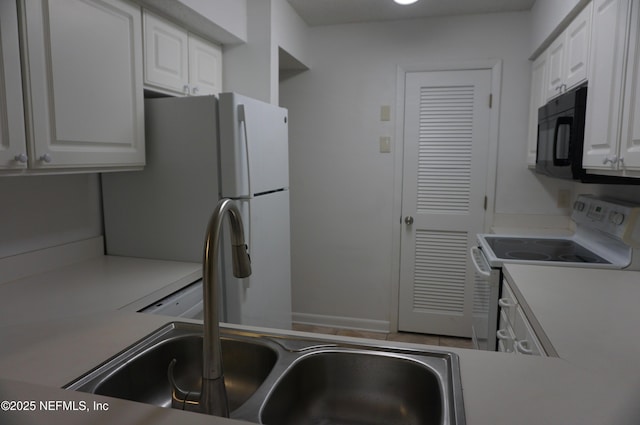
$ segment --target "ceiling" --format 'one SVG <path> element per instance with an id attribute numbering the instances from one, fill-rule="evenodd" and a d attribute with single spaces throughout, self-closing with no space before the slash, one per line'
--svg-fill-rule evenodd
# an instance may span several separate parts
<path id="1" fill-rule="evenodd" d="M 407 19 L 452 15 L 489 13 L 530 10 L 536 0 L 420 0 L 416 3 L 406 6 L 397 5 L 391 0 L 287 0 L 306 23 L 311 26 L 331 25 L 360 22 Z"/>

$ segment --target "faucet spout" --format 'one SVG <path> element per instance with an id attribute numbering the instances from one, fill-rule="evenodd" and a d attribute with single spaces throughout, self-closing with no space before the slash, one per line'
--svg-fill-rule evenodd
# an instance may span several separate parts
<path id="1" fill-rule="evenodd" d="M 219 201 L 209 221 L 205 240 L 203 264 L 203 300 L 204 320 L 203 358 L 202 387 L 200 393 L 182 390 L 176 386 L 172 377 L 173 363 L 170 367 L 169 374 L 173 392 L 172 407 L 220 416 L 228 417 L 229 413 L 223 373 L 218 310 L 220 294 L 220 289 L 218 281 L 218 263 L 220 242 L 224 217 L 228 215 L 230 224 L 233 270 L 234 277 L 243 278 L 249 276 L 251 272 L 250 259 L 245 241 L 242 218 L 239 210 L 233 201 L 225 198 Z"/>

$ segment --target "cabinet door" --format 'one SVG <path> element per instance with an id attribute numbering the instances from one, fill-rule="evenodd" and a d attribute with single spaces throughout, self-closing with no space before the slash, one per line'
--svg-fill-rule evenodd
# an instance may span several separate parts
<path id="1" fill-rule="evenodd" d="M 529 115 L 528 145 L 527 152 L 527 164 L 535 167 L 537 147 L 538 123 L 538 109 L 545 104 L 546 98 L 546 83 L 547 61 L 547 55 L 543 53 L 532 65 L 532 75 L 530 96 Z"/>
<path id="2" fill-rule="evenodd" d="M 587 79 L 589 48 L 591 33 L 592 7 L 592 3 L 589 3 L 572 22 L 566 30 L 565 65 L 565 75 L 563 83 L 568 89 L 578 85 Z"/>
<path id="3" fill-rule="evenodd" d="M 157 16 L 145 11 L 144 16 L 144 47 L 145 83 L 163 89 L 182 94 L 189 94 L 188 56 L 189 52 L 188 42 L 189 38 L 187 32 L 179 27 Z"/>
<path id="4" fill-rule="evenodd" d="M 564 78 L 565 52 L 565 39 L 564 33 L 550 45 L 547 51 L 547 62 L 548 76 L 546 84 L 546 98 L 549 99 L 559 95 Z"/>
<path id="5" fill-rule="evenodd" d="M 541 356 L 547 356 L 539 340 L 531 326 L 523 310 L 518 306 L 516 310 L 515 320 L 513 330 L 515 337 L 514 345 L 514 350 L 517 354 L 521 354 Z"/>
<path id="6" fill-rule="evenodd" d="M 214 44 L 201 39 L 189 33 L 189 68 L 191 92 L 192 95 L 198 95 L 217 94 L 221 92 L 222 86 L 222 55 L 221 48 Z"/>
<path id="7" fill-rule="evenodd" d="M 28 109 L 32 123 L 30 166 L 34 168 L 106 167 L 139 166 L 144 165 L 144 126 L 143 103 L 141 13 L 139 8 L 123 0 L 29 0 L 23 2 L 26 26 L 25 50 L 28 60 L 28 76 L 29 88 Z"/>
<path id="8" fill-rule="evenodd" d="M 19 46 L 17 5 L 15 1 L 0 1 L 0 169 L 15 169 L 26 168 L 26 145 L 23 108 L 23 101 Z"/>
<path id="9" fill-rule="evenodd" d="M 637 1 L 632 4 L 632 15 L 630 29 L 630 41 L 625 93 L 630 94 L 625 97 L 622 136 L 620 150 L 620 164 L 621 168 L 632 170 L 640 170 L 640 5 Z"/>
<path id="10" fill-rule="evenodd" d="M 618 168 L 615 164 L 617 158 L 620 134 L 620 121 L 623 96 L 622 89 L 624 82 L 624 66 L 626 58 L 630 10 L 630 0 L 593 0 L 593 17 L 589 67 L 589 91 L 587 97 L 587 106 L 583 161 L 584 168 L 594 169 L 607 169 Z"/>

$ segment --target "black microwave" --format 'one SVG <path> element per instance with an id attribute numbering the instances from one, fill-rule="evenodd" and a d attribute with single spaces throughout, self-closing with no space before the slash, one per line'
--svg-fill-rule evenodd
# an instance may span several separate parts
<path id="1" fill-rule="evenodd" d="M 582 180 L 586 174 L 582 164 L 587 92 L 587 86 L 582 86 L 571 90 L 553 99 L 538 110 L 538 130 L 536 164 L 536 172 L 552 177 L 575 180 Z"/>
<path id="2" fill-rule="evenodd" d="M 587 98 L 587 86 L 586 84 L 569 91 L 553 99 L 538 110 L 538 129 L 536 163 L 535 169 L 537 173 L 560 179 L 578 180 L 583 183 L 613 184 L 636 185 L 640 184 L 640 178 L 634 178 L 593 174 L 587 173 L 582 164 Z"/>

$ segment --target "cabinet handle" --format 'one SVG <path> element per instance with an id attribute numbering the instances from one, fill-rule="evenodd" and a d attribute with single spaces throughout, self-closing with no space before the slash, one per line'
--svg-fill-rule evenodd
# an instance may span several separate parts
<path id="1" fill-rule="evenodd" d="M 622 168 L 624 168 L 624 159 L 625 158 L 621 157 L 619 158 L 618 159 L 619 167 Z"/>
<path id="2" fill-rule="evenodd" d="M 517 341 L 516 344 L 516 349 L 519 353 L 529 355 L 533 355 L 533 350 L 527 347 L 529 341 L 525 340 L 521 340 L 523 341 Z"/>
<path id="3" fill-rule="evenodd" d="M 15 155 L 14 160 L 20 163 L 26 163 L 28 159 L 28 157 L 26 154 L 22 153 Z"/>
<path id="4" fill-rule="evenodd" d="M 500 298 L 498 301 L 498 303 L 499 307 L 504 308 L 511 308 L 515 306 L 515 303 L 510 302 L 508 299 L 504 298 Z"/>
<path id="5" fill-rule="evenodd" d="M 615 166 L 616 162 L 617 164 L 619 160 L 616 155 L 615 157 L 606 157 L 603 161 L 603 165 L 610 163 L 612 167 Z"/>
<path id="6" fill-rule="evenodd" d="M 200 89 L 196 86 L 192 88 L 191 92 L 193 95 L 197 95 L 197 94 L 199 90 Z"/>
<path id="7" fill-rule="evenodd" d="M 405 224 L 408 225 L 412 225 L 414 221 L 414 218 L 411 216 L 406 216 L 404 220 Z"/>
<path id="8" fill-rule="evenodd" d="M 39 160 L 43 162 L 48 163 L 52 162 L 52 158 L 50 154 L 48 153 L 44 154 L 39 157 Z"/>
<path id="9" fill-rule="evenodd" d="M 510 339 L 509 335 L 507 334 L 507 330 L 505 329 L 501 329 L 496 332 L 496 335 L 499 340 L 506 340 Z"/>
<path id="10" fill-rule="evenodd" d="M 190 92 L 190 88 L 188 84 L 184 84 L 186 85 L 183 85 L 183 93 L 188 95 Z"/>

